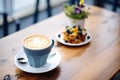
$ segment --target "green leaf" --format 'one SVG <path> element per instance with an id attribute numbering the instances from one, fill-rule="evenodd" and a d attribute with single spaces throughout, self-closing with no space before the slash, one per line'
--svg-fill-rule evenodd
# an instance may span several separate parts
<path id="1" fill-rule="evenodd" d="M 77 14 L 75 13 L 75 9 L 76 5 L 68 6 L 70 5 L 64 4 L 64 11 L 67 16 L 73 19 L 83 19 L 88 18 L 89 12 L 85 11 L 81 11 L 83 12 L 81 14 Z"/>

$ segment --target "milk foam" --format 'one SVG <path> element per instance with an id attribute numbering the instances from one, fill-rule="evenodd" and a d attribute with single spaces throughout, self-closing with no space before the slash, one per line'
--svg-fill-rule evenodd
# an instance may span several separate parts
<path id="1" fill-rule="evenodd" d="M 31 49 L 42 49 L 48 47 L 50 45 L 50 41 L 48 37 L 40 35 L 33 35 L 29 37 L 24 40 L 24 46 Z"/>

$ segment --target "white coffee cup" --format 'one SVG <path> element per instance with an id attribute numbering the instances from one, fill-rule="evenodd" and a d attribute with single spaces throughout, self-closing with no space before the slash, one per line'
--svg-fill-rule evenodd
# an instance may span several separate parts
<path id="1" fill-rule="evenodd" d="M 31 35 L 27 37 L 23 40 L 23 48 L 26 55 L 28 59 L 29 64 L 30 66 L 38 68 L 44 65 L 47 61 L 48 56 L 51 51 L 52 48 L 54 44 L 54 40 L 50 39 L 48 36 L 36 34 L 32 34 L 34 35 Z"/>

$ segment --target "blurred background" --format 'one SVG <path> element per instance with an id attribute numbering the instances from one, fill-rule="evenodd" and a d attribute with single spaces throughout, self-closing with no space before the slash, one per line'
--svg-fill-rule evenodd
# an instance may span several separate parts
<path id="1" fill-rule="evenodd" d="M 30 26 L 31 25 L 48 18 L 54 15 L 58 14 L 63 11 L 63 3 L 74 4 L 75 2 L 75 0 L 0 0 L 0 38 L 2 38 L 15 32 L 23 29 Z M 116 13 L 120 14 L 120 0 L 85 0 L 85 4 L 89 5 L 93 5 L 105 8 L 106 9 L 110 10 Z"/>

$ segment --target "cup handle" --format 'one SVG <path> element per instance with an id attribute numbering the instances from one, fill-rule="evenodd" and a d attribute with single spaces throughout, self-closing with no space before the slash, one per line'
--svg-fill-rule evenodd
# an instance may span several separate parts
<path id="1" fill-rule="evenodd" d="M 51 47 L 53 47 L 55 42 L 52 38 L 52 43 Z"/>

